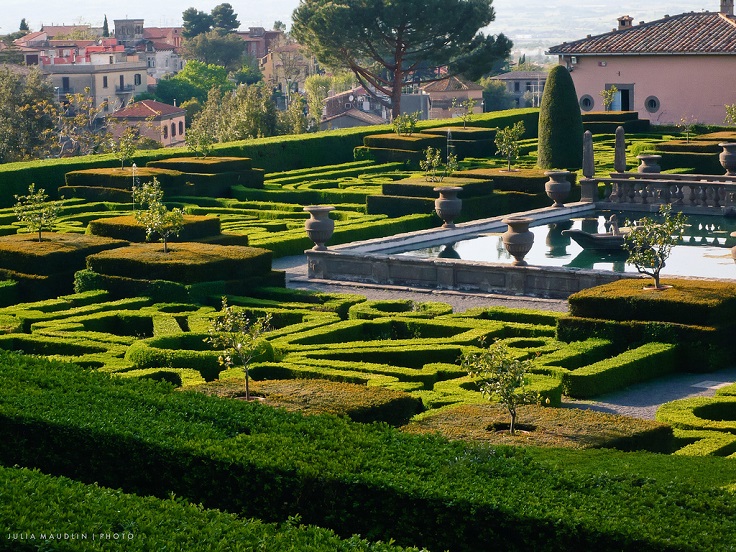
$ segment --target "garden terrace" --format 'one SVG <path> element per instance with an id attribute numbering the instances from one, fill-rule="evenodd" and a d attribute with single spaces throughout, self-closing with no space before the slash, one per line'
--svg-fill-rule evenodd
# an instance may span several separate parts
<path id="1" fill-rule="evenodd" d="M 169 385 L 116 380 L 66 365 L 8 354 L 0 364 L 4 384 L 0 391 L 1 438 L 19 445 L 1 448 L 2 463 L 23 465 L 148 496 L 178 496 L 209 507 L 266 520 L 283 520 L 298 513 L 304 522 L 332 528 L 342 535 L 362 534 L 439 549 L 485 550 L 490 539 L 508 549 L 558 550 L 562 547 L 595 547 L 602 550 L 671 549 L 724 549 L 735 537 L 730 521 L 736 512 L 733 494 L 712 485 L 697 489 L 686 475 L 707 466 L 693 458 L 663 457 L 649 461 L 657 464 L 646 475 L 635 467 L 629 476 L 619 475 L 613 455 L 613 474 L 577 472 L 573 466 L 558 465 L 553 471 L 543 458 L 512 449 L 493 449 L 429 437 L 407 436 L 388 426 L 355 424 L 333 417 L 295 415 L 256 404 L 221 400 L 192 393 L 175 393 Z M 522 505 L 535 504 L 532 515 Z M 437 519 L 447 520 L 438 528 Z"/>
<path id="2" fill-rule="evenodd" d="M 185 208 L 189 220 L 207 220 L 212 227 L 199 237 L 266 248 L 270 254 L 220 270 L 171 264 L 154 274 L 141 254 L 135 270 L 113 255 L 75 274 L 78 293 L 29 303 L 11 280 L 0 285 L 0 348 L 47 356 L 47 360 L 0 351 L 0 438 L 15 445 L 0 448 L 0 463 L 39 469 L 56 477 L 14 468 L 0 468 L 0 516 L 52 525 L 60 512 L 78 524 L 134 523 L 143 536 L 153 523 L 176 530 L 178 538 L 163 530 L 137 546 L 183 543 L 195 532 L 200 546 L 226 546 L 249 530 L 274 543 L 289 542 L 298 549 L 307 537 L 317 550 L 390 550 L 399 545 L 455 550 L 485 550 L 491 540 L 503 549 L 722 550 L 733 543 L 735 463 L 711 456 L 734 454 L 733 434 L 721 406 L 688 407 L 710 423 L 689 428 L 558 408 L 570 396 L 591 397 L 670 370 L 691 369 L 688 359 L 712 359 L 711 368 L 734 354 L 712 335 L 730 330 L 723 313 L 731 308 L 727 292 L 720 307 L 676 300 L 672 304 L 647 306 L 623 295 L 615 305 L 579 298 L 575 317 L 544 311 L 486 308 L 454 313 L 442 302 L 374 301 L 348 294 L 315 294 L 283 288 L 283 274 L 271 273 L 270 256 L 299 254 L 312 245 L 304 234 L 305 204 L 333 203 L 337 229 L 329 246 L 440 226 L 441 220 L 429 213 L 395 217 L 366 213 L 368 198 L 381 194 L 382 187 L 415 176 L 403 163 L 380 164 L 351 157 L 364 136 L 385 130 L 373 128 L 215 146 L 219 155 L 252 157 L 252 166 L 267 168 L 263 189 L 233 185 L 224 199 L 202 188 L 164 197 L 169 205 Z M 478 352 L 494 338 L 507 346 L 513 358 L 534 362 L 529 386 L 549 405 L 524 408 L 520 422 L 538 427 L 514 438 L 495 429 L 505 421 L 498 406 L 488 404 L 459 362 L 463 352 Z M 272 317 L 258 361 L 250 367 L 251 390 L 262 398 L 257 403 L 242 401 L 244 370 L 219 366 L 220 351 L 204 343 L 225 294 L 233 308 L 251 318 Z M 23 193 L 27 178 L 56 187 L 63 170 L 119 165 L 111 156 L 28 164 L 14 173 L 0 166 L 0 183 L 8 193 Z M 62 202 L 63 231 L 80 237 L 91 221 L 130 215 L 131 203 L 70 200 Z M 497 129 L 523 118 L 529 132 L 518 167 L 534 166 L 536 110 L 479 116 L 478 124 Z M 508 176 L 508 193 L 493 191 L 500 213 L 529 209 L 541 182 L 516 184 Z M 506 163 L 503 159 L 468 158 L 460 163 L 462 171 L 478 171 L 480 184 Z M 611 136 L 596 135 L 599 169 L 612 170 Z M 172 249 L 191 255 L 218 251 L 210 245 L 173 242 Z M 0 232 L 16 232 L 11 209 L 0 210 Z M 169 151 L 140 153 L 138 165 L 173 154 Z M 604 314 L 627 310 L 645 313 L 636 321 Z M 662 136 L 629 136 L 641 148 Z M 92 482 L 149 497 L 142 498 L 96 487 Z M 231 516 L 255 516 L 264 521 L 242 524 Z M 128 251 L 155 251 L 160 245 L 128 246 Z M 334 529 L 346 542 L 324 529 L 301 526 L 301 522 Z M 436 431 L 456 441 L 409 432 Z M 259 269 L 244 279 L 241 264 Z M 614 450 L 675 452 L 674 456 Z M 24 496 L 36 488 L 33 509 Z M 661 313 L 693 313 L 685 320 Z M 220 510 L 189 508 L 187 501 Z M 360 533 L 375 542 L 367 543 L 349 535 Z M 236 280 L 217 280 L 229 270 Z"/>

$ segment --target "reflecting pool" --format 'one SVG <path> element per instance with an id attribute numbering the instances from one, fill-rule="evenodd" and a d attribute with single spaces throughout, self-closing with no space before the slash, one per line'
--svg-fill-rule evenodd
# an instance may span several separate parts
<path id="1" fill-rule="evenodd" d="M 626 263 L 627 255 L 625 251 L 606 253 L 608 252 L 586 250 L 561 232 L 567 229 L 579 229 L 589 233 L 606 233 L 605 224 L 611 214 L 615 212 L 619 221 L 635 221 L 645 215 L 641 213 L 630 213 L 614 211 L 597 211 L 593 216 L 563 220 L 529 228 L 535 235 L 534 245 L 525 258 L 529 265 L 581 268 L 635 273 L 637 268 Z M 736 219 L 723 217 L 689 215 L 687 227 L 682 242 L 674 247 L 661 275 L 670 275 L 736 279 L 736 265 L 731 255 L 731 247 L 736 246 L 736 239 L 729 235 L 736 230 Z M 514 259 L 505 250 L 501 236 L 502 232 L 485 234 L 452 243 L 441 244 L 410 251 L 402 251 L 397 254 L 421 257 L 436 257 L 511 264 Z M 651 218 L 657 214 L 646 214 Z"/>

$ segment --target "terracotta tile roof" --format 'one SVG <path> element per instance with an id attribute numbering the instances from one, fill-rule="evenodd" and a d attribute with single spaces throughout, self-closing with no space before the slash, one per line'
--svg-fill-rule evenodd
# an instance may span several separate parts
<path id="1" fill-rule="evenodd" d="M 616 54 L 626 55 L 647 54 L 736 54 L 736 18 L 715 12 L 707 12 L 697 13 L 691 12 L 662 19 L 551 47 L 547 53 L 551 55 Z"/>
<path id="2" fill-rule="evenodd" d="M 180 115 L 186 112 L 184 109 L 167 104 L 151 100 L 142 100 L 131 105 L 124 109 L 119 110 L 109 116 L 119 118 L 144 119 L 150 117 L 158 118 L 163 115 Z"/>
<path id="3" fill-rule="evenodd" d="M 371 113 L 367 113 L 356 109 L 351 109 L 347 111 L 322 120 L 321 123 L 333 121 L 340 118 L 347 117 L 355 119 L 370 125 L 376 125 L 388 123 L 379 116 Z"/>
<path id="4" fill-rule="evenodd" d="M 433 82 L 421 87 L 421 89 L 427 92 L 448 92 L 460 90 L 464 91 L 471 90 L 481 90 L 484 88 L 475 83 L 464 81 L 455 76 L 445 79 Z"/>
<path id="5" fill-rule="evenodd" d="M 544 71 L 513 71 L 493 76 L 491 78 L 499 80 L 538 80 L 536 79 L 544 80 L 548 77 L 548 73 Z"/>

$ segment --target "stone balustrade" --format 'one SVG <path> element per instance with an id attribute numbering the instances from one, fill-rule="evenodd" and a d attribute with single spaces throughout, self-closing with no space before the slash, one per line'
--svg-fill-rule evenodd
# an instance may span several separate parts
<path id="1" fill-rule="evenodd" d="M 722 210 L 736 207 L 736 177 L 726 176 L 648 173 L 635 173 L 612 173 L 610 177 L 594 179 L 597 183 L 604 183 L 604 194 L 603 203 L 616 204 L 616 208 L 630 208 L 634 206 L 656 205 L 664 203 L 670 203 L 678 207 L 696 208 L 700 210 Z"/>

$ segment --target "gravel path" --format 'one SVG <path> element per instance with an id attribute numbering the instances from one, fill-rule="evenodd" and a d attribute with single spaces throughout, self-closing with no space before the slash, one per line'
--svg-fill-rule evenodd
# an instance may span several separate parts
<path id="1" fill-rule="evenodd" d="M 422 289 L 399 286 L 384 286 L 337 281 L 309 279 L 307 275 L 306 256 L 279 258 L 273 261 L 273 269 L 287 271 L 287 287 L 291 288 L 334 293 L 357 293 L 373 300 L 396 299 L 411 299 L 418 302 L 429 301 L 438 301 L 449 303 L 455 312 L 462 312 L 470 308 L 496 306 L 565 312 L 569 311 L 567 300 L 559 300 L 495 294 L 464 293 L 455 291 Z M 708 373 L 676 374 L 648 382 L 634 385 L 613 393 L 602 395 L 595 401 L 582 401 L 570 399 L 563 400 L 563 407 L 589 409 L 646 419 L 654 419 L 657 407 L 666 402 L 696 396 L 713 396 L 718 388 L 736 382 L 736 366 L 716 372 Z"/>

